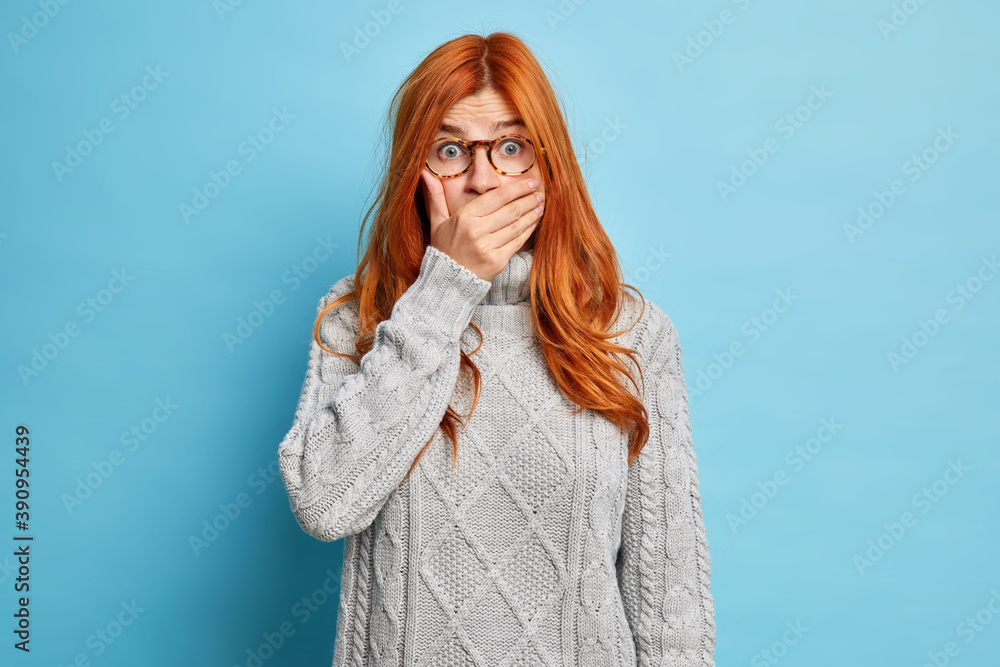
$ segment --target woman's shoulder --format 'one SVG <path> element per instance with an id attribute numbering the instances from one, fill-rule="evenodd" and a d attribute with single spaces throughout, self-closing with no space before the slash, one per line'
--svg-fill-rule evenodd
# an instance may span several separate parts
<path id="1" fill-rule="evenodd" d="M 659 347 L 664 344 L 671 345 L 678 342 L 677 331 L 671 319 L 662 308 L 639 292 L 623 288 L 621 294 L 621 307 L 617 330 L 633 328 L 627 333 L 623 334 L 630 347 L 645 352 Z"/>
<path id="2" fill-rule="evenodd" d="M 344 295 L 352 292 L 354 288 L 355 274 L 351 273 L 342 277 L 333 284 L 325 295 L 320 300 L 320 308 L 324 307 Z"/>

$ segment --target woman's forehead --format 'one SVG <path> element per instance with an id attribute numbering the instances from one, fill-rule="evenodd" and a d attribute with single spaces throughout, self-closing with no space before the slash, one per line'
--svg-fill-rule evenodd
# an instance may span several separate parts
<path id="1" fill-rule="evenodd" d="M 486 118 L 492 120 L 503 117 L 519 117 L 518 109 L 508 97 L 494 91 L 482 91 L 457 100 L 446 113 L 446 117 L 455 120 Z"/>
<path id="2" fill-rule="evenodd" d="M 474 119 L 470 122 L 458 122 L 450 121 L 446 118 L 441 124 L 437 131 L 456 137 L 466 139 L 471 134 L 485 133 L 490 136 L 498 136 L 513 130 L 525 128 L 524 121 L 515 115 L 494 120 L 489 117 Z"/>

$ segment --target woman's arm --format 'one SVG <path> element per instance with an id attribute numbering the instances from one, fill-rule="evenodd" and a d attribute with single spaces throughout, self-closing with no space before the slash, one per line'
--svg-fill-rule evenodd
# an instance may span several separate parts
<path id="1" fill-rule="evenodd" d="M 471 312 L 489 290 L 490 284 L 432 246 L 426 248 L 418 277 L 394 305 L 390 317 L 376 326 L 371 350 L 358 361 L 329 354 L 312 340 L 306 376 L 292 426 L 278 448 L 279 465 L 294 515 L 304 531 L 323 541 L 332 541 L 359 532 L 369 525 L 437 428 L 451 399 L 458 375 L 460 357 L 459 340 L 471 318 Z M 347 302 L 327 313 L 319 330 L 325 346 L 336 351 L 354 353 L 358 326 L 357 310 Z M 319 303 L 319 309 L 350 290 L 351 275 L 340 280 Z"/>
<path id="2" fill-rule="evenodd" d="M 715 624 L 713 599 L 710 592 L 710 560 L 702 515 L 697 466 L 693 446 L 680 346 L 675 327 L 663 311 L 647 300 L 650 321 L 639 344 L 646 388 L 643 401 L 648 413 L 650 432 L 648 441 L 628 471 L 626 503 L 617 566 L 619 586 L 626 615 L 632 629 L 638 665 L 674 665 L 680 667 L 714 667 Z"/>

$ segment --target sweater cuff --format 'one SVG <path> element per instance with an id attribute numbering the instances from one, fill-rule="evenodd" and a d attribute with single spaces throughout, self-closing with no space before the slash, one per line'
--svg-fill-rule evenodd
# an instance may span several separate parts
<path id="1" fill-rule="evenodd" d="M 451 342 L 457 342 L 470 321 L 473 308 L 481 302 L 488 292 L 492 283 L 482 279 L 445 253 L 428 244 L 423 255 L 420 271 L 415 281 L 397 301 L 393 308 L 394 313 L 398 312 L 407 318 L 433 326 L 443 331 Z"/>

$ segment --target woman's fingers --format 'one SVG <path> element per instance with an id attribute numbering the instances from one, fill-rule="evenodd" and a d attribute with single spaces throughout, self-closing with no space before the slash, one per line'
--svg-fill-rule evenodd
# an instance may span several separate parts
<path id="1" fill-rule="evenodd" d="M 493 235 L 498 247 L 506 247 L 511 241 L 517 241 L 517 248 L 522 244 L 536 227 L 544 211 L 543 205 L 533 195 L 521 198 L 510 204 L 515 207 L 512 214 L 516 216 L 512 221 L 499 228 Z"/>
<path id="2" fill-rule="evenodd" d="M 510 202 L 486 217 L 489 221 L 487 229 L 492 233 L 496 247 L 504 247 L 513 240 L 519 239 L 523 242 L 540 218 L 544 209 L 543 204 L 544 200 L 539 198 L 535 188 L 531 187 L 527 180 L 521 180 L 516 182 L 520 186 L 506 195 L 500 195 L 501 198 L 508 197 Z"/>
<path id="3" fill-rule="evenodd" d="M 539 204 L 534 194 L 538 183 L 532 179 L 518 179 L 504 184 L 485 193 L 469 204 L 472 208 L 475 215 L 489 219 L 489 225 L 486 231 L 495 232 L 512 223 Z M 532 186 L 533 181 L 536 185 Z"/>

